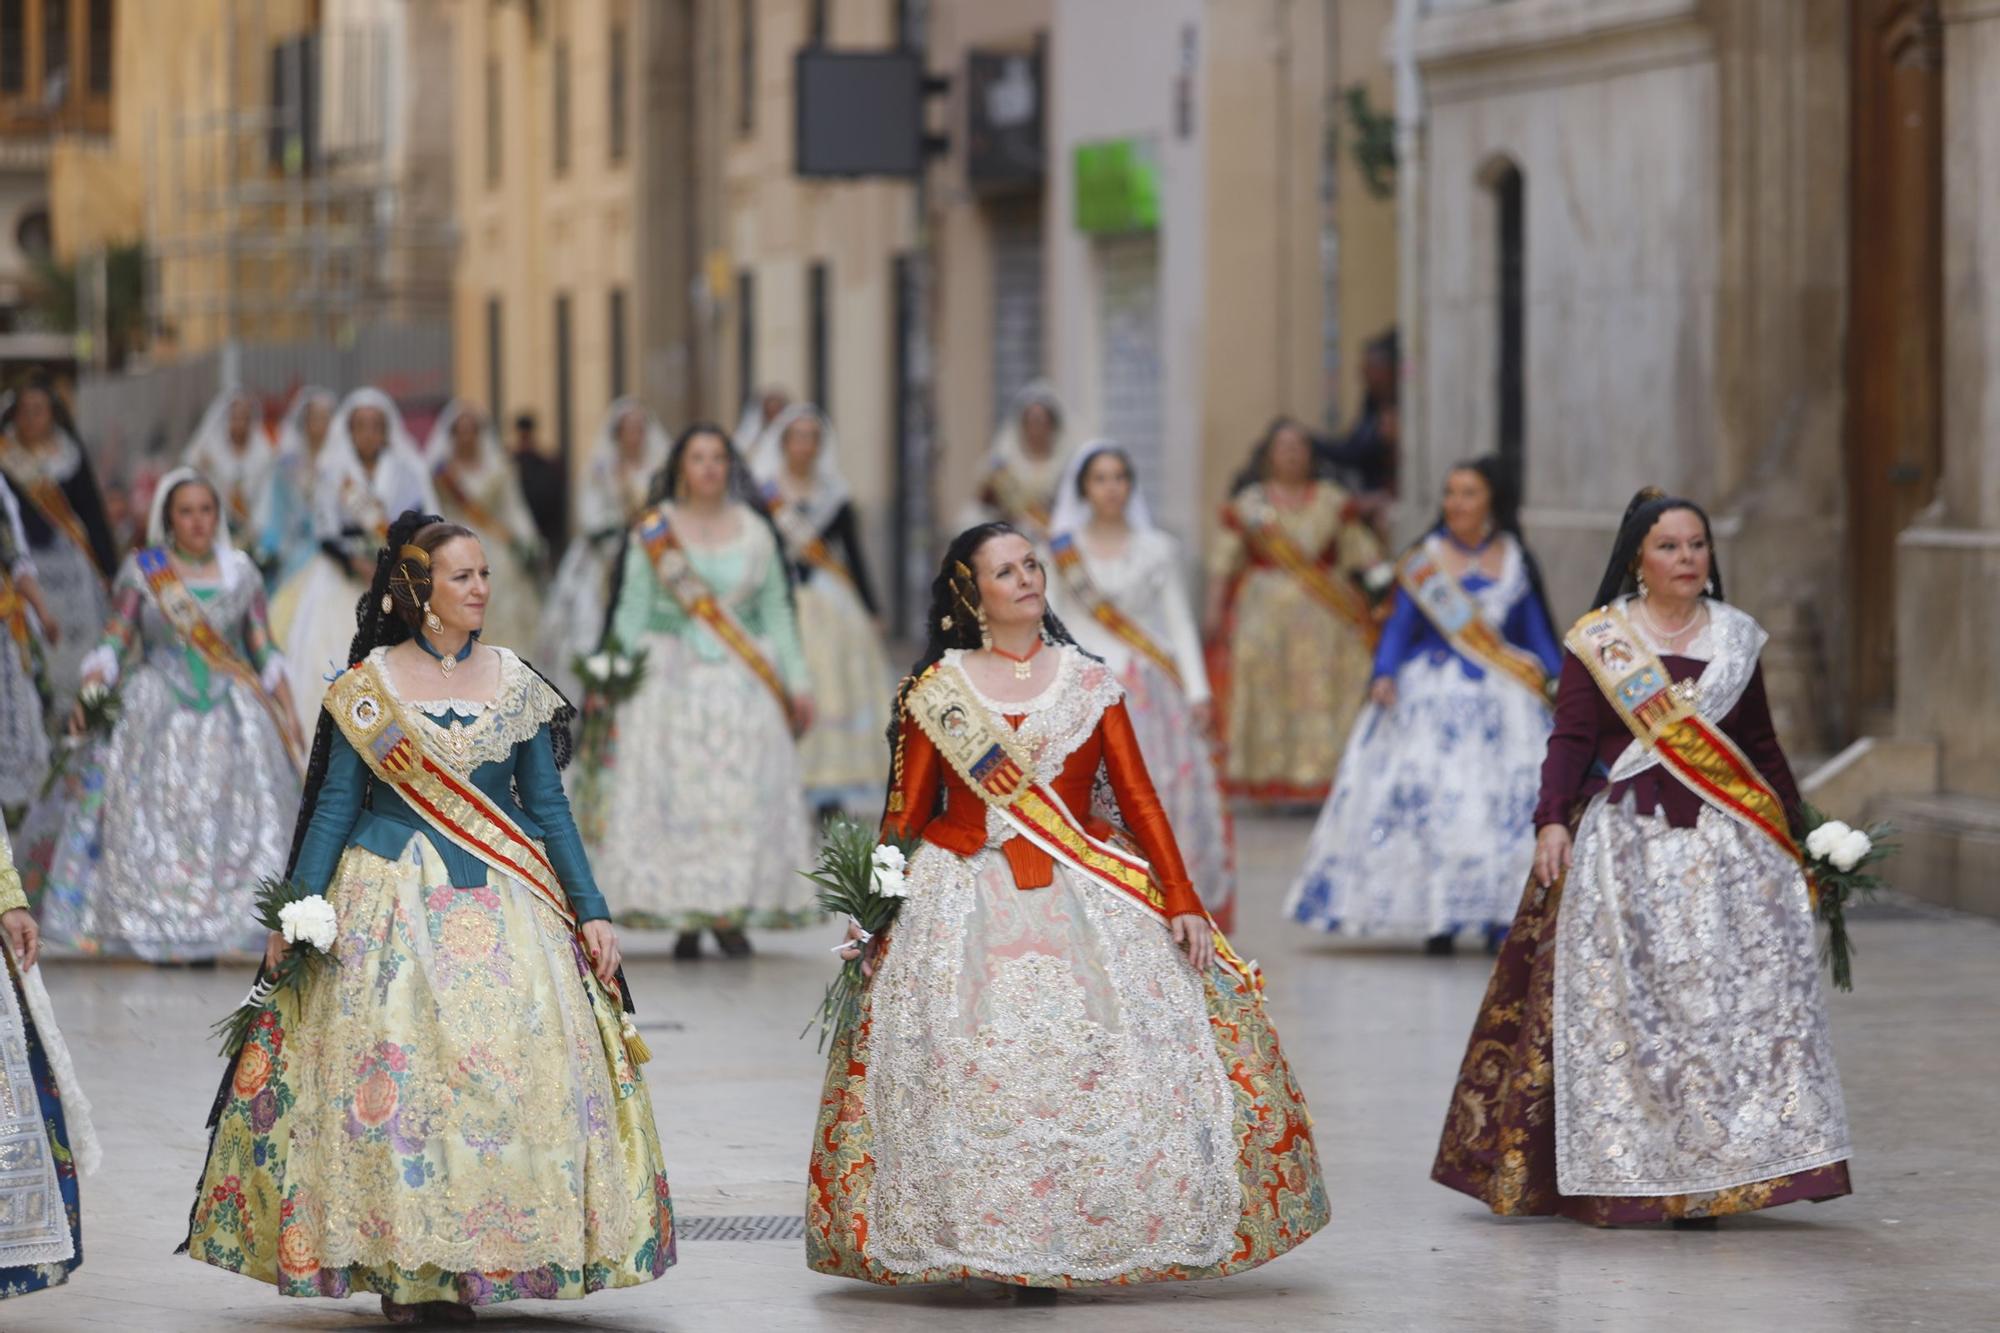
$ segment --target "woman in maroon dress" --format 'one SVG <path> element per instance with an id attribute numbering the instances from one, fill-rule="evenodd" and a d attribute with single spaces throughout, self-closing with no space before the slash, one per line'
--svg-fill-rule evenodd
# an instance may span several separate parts
<path id="1" fill-rule="evenodd" d="M 1829 1040 L 1810 893 L 1791 836 L 1800 797 L 1771 721 L 1758 655 L 1768 637 L 1752 618 L 1724 602 L 1706 515 L 1693 503 L 1646 490 L 1629 507 L 1593 611 L 1568 634 L 1553 731 L 1542 773 L 1535 868 L 1476 1021 L 1431 1175 L 1503 1214 L 1559 1214 L 1601 1226 L 1659 1221 L 1706 1228 L 1722 1215 L 1848 1194 L 1849 1131 Z"/>

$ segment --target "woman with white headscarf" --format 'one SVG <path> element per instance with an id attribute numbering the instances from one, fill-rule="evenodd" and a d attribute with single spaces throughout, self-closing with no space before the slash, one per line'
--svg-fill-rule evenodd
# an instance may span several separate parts
<path id="1" fill-rule="evenodd" d="M 447 405 L 432 428 L 425 450 L 445 519 L 466 526 L 480 536 L 490 562 L 495 595 L 490 602 L 481 641 L 525 651 L 534 648 L 542 614 L 538 571 L 543 544 L 523 496 L 514 462 L 502 447 L 490 418 L 474 402 L 456 397 Z"/>
<path id="2" fill-rule="evenodd" d="M 849 487 L 839 468 L 837 440 L 831 420 L 811 404 L 799 403 L 783 411 L 763 433 L 751 462 L 760 493 L 794 569 L 797 617 L 816 713 L 814 726 L 800 739 L 800 762 L 808 798 L 823 812 L 879 804 L 887 774 L 885 698 L 894 676 L 887 661 Z"/>
<path id="3" fill-rule="evenodd" d="M 611 578 L 628 527 L 646 506 L 650 486 L 670 453 L 671 442 L 659 419 L 637 399 L 623 396 L 612 403 L 595 437 L 577 503 L 577 531 L 558 568 L 541 616 L 539 661 L 570 699 L 583 698 L 582 683 L 572 667 L 575 657 L 595 651 L 605 633 Z"/>
<path id="4" fill-rule="evenodd" d="M 1038 545 L 1048 540 L 1054 503 L 1067 458 L 1062 448 L 1063 409 L 1051 385 L 1038 378 L 1017 391 L 996 433 L 976 503 L 964 516 L 964 527 L 992 521 L 1007 522 Z"/>
<path id="5" fill-rule="evenodd" d="M 1114 441 L 1097 440 L 1080 449 L 1062 477 L 1053 513 L 1048 598 L 1052 609 L 1085 650 L 1105 660 L 1120 681 L 1139 745 L 1164 809 L 1178 835 L 1194 886 L 1208 912 L 1226 930 L 1230 928 L 1236 887 L 1232 825 L 1211 756 L 1211 695 L 1198 628 L 1185 586 L 1178 543 L 1155 526 L 1129 454 Z"/>
<path id="6" fill-rule="evenodd" d="M 313 530 L 313 494 L 318 462 L 340 399 L 332 390 L 308 385 L 296 392 L 278 427 L 274 465 L 256 516 L 258 560 L 268 570 L 267 583 L 275 592 L 309 563 L 318 550 Z M 275 595 L 271 610 L 274 631 L 283 643 L 289 633 L 292 607 Z"/>
<path id="7" fill-rule="evenodd" d="M 294 694 L 301 731 L 312 733 L 331 674 L 348 665 L 344 660 L 356 628 L 356 606 L 372 577 L 375 555 L 393 519 L 408 508 L 435 513 L 439 507 L 428 469 L 394 402 L 378 389 L 362 388 L 347 395 L 330 424 L 314 479 L 314 536 L 321 552 L 277 596 L 295 606 L 285 645 L 297 667 Z"/>
<path id="8" fill-rule="evenodd" d="M 16 498 L 5 480 L 0 478 L 0 809 L 18 810 L 36 796 L 48 769 L 49 751 L 42 698 L 36 681 L 37 661 L 42 651 L 37 634 L 46 634 L 49 621 Z"/>
<path id="9" fill-rule="evenodd" d="M 169 472 L 154 492 L 146 547 L 126 558 L 113 585 L 113 614 L 85 661 L 84 683 L 118 691 L 119 719 L 89 761 L 103 779 L 82 783 L 64 813 L 41 904 L 41 929 L 50 946 L 91 955 L 134 956 L 152 961 L 196 961 L 261 952 L 263 933 L 253 907 L 260 880 L 283 872 L 287 850 L 285 831 L 300 796 L 303 742 L 293 717 L 285 662 L 268 630 L 262 581 L 253 562 L 230 544 L 228 524 L 214 487 L 190 468 Z"/>
<path id="10" fill-rule="evenodd" d="M 184 451 L 181 464 L 208 479 L 222 497 L 226 519 L 246 549 L 254 549 L 257 535 L 256 517 L 263 508 L 277 456 L 263 427 L 259 398 L 242 388 L 232 388 L 215 395 Z"/>

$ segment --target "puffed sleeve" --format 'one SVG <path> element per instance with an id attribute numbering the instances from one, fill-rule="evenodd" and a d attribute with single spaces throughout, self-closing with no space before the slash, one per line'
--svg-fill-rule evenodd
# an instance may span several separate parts
<path id="1" fill-rule="evenodd" d="M 323 894 L 345 850 L 359 816 L 368 775 L 365 763 L 337 727 L 332 735 L 326 770 L 292 876 L 308 893 Z"/>
<path id="2" fill-rule="evenodd" d="M 579 921 L 609 919 L 610 912 L 596 883 L 562 784 L 555 758 L 549 724 L 544 724 L 534 737 L 520 743 L 516 751 L 515 784 L 522 807 L 541 829 L 546 853 Z"/>
<path id="3" fill-rule="evenodd" d="M 1551 824 L 1568 825 L 1571 809 L 1590 772 L 1597 751 L 1599 690 L 1585 666 L 1574 654 L 1564 654 L 1554 713 L 1554 723 L 1542 767 L 1540 793 L 1535 813 L 1536 828 Z"/>
<path id="4" fill-rule="evenodd" d="M 1107 775 L 1124 822 L 1138 842 L 1166 899 L 1165 910 L 1169 917 L 1202 913 L 1203 907 L 1189 877 L 1176 840 L 1146 768 L 1126 708 L 1122 702 L 1107 707 L 1100 722 Z"/>
<path id="5" fill-rule="evenodd" d="M 937 802 L 939 775 L 939 757 L 931 740 L 905 715 L 901 721 L 892 774 L 892 784 L 881 826 L 883 835 L 907 838 L 919 837 L 933 817 Z"/>

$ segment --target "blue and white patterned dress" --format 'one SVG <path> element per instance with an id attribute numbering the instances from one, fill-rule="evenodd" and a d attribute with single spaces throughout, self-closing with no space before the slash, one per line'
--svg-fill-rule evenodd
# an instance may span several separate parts
<path id="1" fill-rule="evenodd" d="M 1551 717 L 1547 705 L 1519 683 L 1490 671 L 1456 652 L 1406 595 L 1400 598 L 1377 649 L 1373 676 L 1394 678 L 1398 694 L 1393 708 L 1366 705 L 1356 722 L 1332 791 L 1315 826 L 1305 864 L 1287 899 L 1287 917 L 1328 932 L 1357 937 L 1424 938 L 1478 926 L 1497 933 L 1511 920 L 1534 854 L 1533 816 Z M 1503 533 L 1500 572 L 1489 579 L 1476 563 L 1459 581 L 1483 614 L 1509 642 L 1537 657 L 1552 678 L 1560 667 L 1561 648 L 1531 581 L 1520 544 Z"/>

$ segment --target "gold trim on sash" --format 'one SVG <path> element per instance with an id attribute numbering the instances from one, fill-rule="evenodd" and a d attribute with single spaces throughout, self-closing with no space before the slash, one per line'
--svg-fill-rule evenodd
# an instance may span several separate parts
<path id="1" fill-rule="evenodd" d="M 220 633 L 206 615 L 198 599 L 186 585 L 163 548 L 149 546 L 136 553 L 136 563 L 159 610 L 185 648 L 197 654 L 210 668 L 226 675 L 255 698 L 276 727 L 295 771 L 302 775 L 306 767 L 306 746 L 293 710 L 280 705 L 264 687 L 260 673 Z"/>
<path id="2" fill-rule="evenodd" d="M 1035 774 L 1031 760 L 1005 723 L 998 723 L 958 668 L 938 662 L 911 688 L 905 703 L 908 713 L 959 777 L 1019 835 L 1071 869 L 1143 906 L 1157 921 L 1167 925 L 1164 896 L 1144 859 L 1091 836 L 1057 793 Z M 1242 960 L 1203 909 L 1212 931 L 1218 960 L 1256 991 L 1262 991 L 1262 976 L 1255 963 Z"/>
<path id="3" fill-rule="evenodd" d="M 31 675 L 33 671 L 32 640 L 26 599 L 20 594 L 10 571 L 0 570 L 0 625 L 4 625 L 7 637 L 12 639 L 19 653 L 23 671 Z"/>
<path id="4" fill-rule="evenodd" d="M 104 572 L 98 568 L 96 555 L 86 528 L 69 503 L 59 484 L 43 477 L 24 483 L 10 477 L 9 480 L 19 492 L 39 509 L 50 523 L 83 553 L 101 585 L 106 582 Z"/>
<path id="5" fill-rule="evenodd" d="M 1073 534 L 1063 533 L 1052 538 L 1050 544 L 1051 559 L 1070 591 L 1101 626 L 1163 671 L 1177 687 L 1185 688 L 1177 662 L 1145 629 L 1118 607 L 1090 576 L 1083 553 Z"/>
<path id="6" fill-rule="evenodd" d="M 1703 718 L 1677 690 L 1663 662 L 1615 606 L 1605 606 L 1580 618 L 1565 637 L 1565 646 L 1584 664 L 1597 686 L 1638 741 L 1658 755 L 1664 767 L 1707 804 L 1768 837 L 1794 858 L 1803 860 L 1781 800 L 1733 740 Z"/>
<path id="7" fill-rule="evenodd" d="M 1253 555 L 1291 575 L 1308 594 L 1363 635 L 1372 648 L 1380 634 L 1367 598 L 1352 584 L 1320 561 L 1310 557 L 1293 542 L 1273 511 L 1266 516 L 1248 516 L 1234 503 L 1224 511 L 1232 524 L 1242 534 Z"/>
<path id="8" fill-rule="evenodd" d="M 742 623 L 723 605 L 693 565 L 662 506 L 648 509 L 637 522 L 637 534 L 663 587 L 687 615 L 710 628 L 767 687 L 789 718 L 791 694 L 778 670 Z"/>
<path id="9" fill-rule="evenodd" d="M 323 706 L 377 779 L 388 785 L 439 834 L 492 869 L 526 884 L 574 930 L 577 925 L 575 913 L 543 848 L 468 778 L 436 759 L 422 741 L 421 727 L 401 708 L 374 661 L 362 661 L 336 678 L 329 687 Z"/>
<path id="10" fill-rule="evenodd" d="M 789 549 L 796 552 L 800 560 L 855 586 L 853 574 L 842 559 L 834 553 L 806 515 L 787 502 L 775 481 L 765 486 L 761 500 Z"/>
<path id="11" fill-rule="evenodd" d="M 1541 663 L 1531 654 L 1506 641 L 1499 629 L 1482 615 L 1477 604 L 1458 579 L 1445 569 L 1426 539 L 1405 555 L 1397 570 L 1398 584 L 1416 608 L 1453 648 L 1468 659 L 1529 689 L 1546 708 L 1551 704 L 1548 691 L 1549 678 Z"/>

